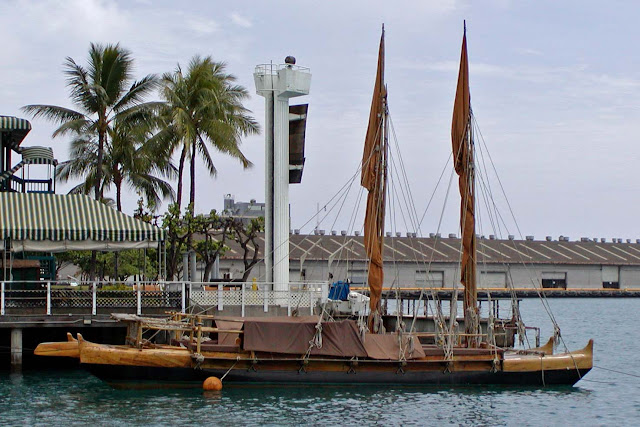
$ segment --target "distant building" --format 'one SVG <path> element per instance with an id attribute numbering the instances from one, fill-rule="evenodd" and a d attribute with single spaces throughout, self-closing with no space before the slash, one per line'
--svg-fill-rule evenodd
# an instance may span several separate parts
<path id="1" fill-rule="evenodd" d="M 246 223 L 253 219 L 265 216 L 265 203 L 259 203 L 254 199 L 252 199 L 248 202 L 236 202 L 233 195 L 227 193 L 224 197 L 224 213 L 233 217 L 241 219 Z"/>
<path id="2" fill-rule="evenodd" d="M 608 241 L 604 239 L 582 238 L 578 241 L 570 241 L 565 235 L 553 240 L 549 235 L 543 240 L 535 240 L 533 236 L 527 236 L 525 240 L 518 240 L 511 236 L 503 240 L 492 235 L 487 238 L 480 236 L 477 241 L 478 257 L 478 279 L 480 288 L 505 288 L 510 285 L 516 288 L 531 288 L 538 285 L 547 288 L 623 289 L 627 288 L 640 289 L 640 240 L 614 238 Z M 385 273 L 385 287 L 398 284 L 402 287 L 450 287 L 459 282 L 459 264 L 461 253 L 461 240 L 454 234 L 446 237 L 434 234 L 429 237 L 417 237 L 412 233 L 392 235 L 388 234 L 384 241 Z M 365 257 L 363 237 L 343 232 L 318 230 L 318 234 L 308 235 L 292 233 L 290 243 L 290 281 L 303 281 L 350 280 L 356 284 L 366 284 L 368 264 Z M 236 243 L 227 242 L 231 249 L 220 260 L 220 272 L 232 279 L 241 277 L 243 268 L 243 251 Z M 264 263 L 260 263 L 253 268 L 249 277 L 264 280 Z M 260 258 L 263 260 L 264 238 L 259 238 Z"/>

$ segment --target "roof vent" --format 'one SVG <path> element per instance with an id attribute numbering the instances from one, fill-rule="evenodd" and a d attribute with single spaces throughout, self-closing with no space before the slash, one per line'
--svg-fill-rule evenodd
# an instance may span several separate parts
<path id="1" fill-rule="evenodd" d="M 396 232 L 395 235 L 397 237 L 401 237 L 402 235 L 402 233 L 400 232 Z"/>
<path id="2" fill-rule="evenodd" d="M 357 231 L 354 231 L 354 235 L 356 236 L 360 236 L 360 234 L 361 234 L 359 230 L 355 230 Z"/>
<path id="3" fill-rule="evenodd" d="M 619 243 L 623 243 L 623 239 L 622 238 L 618 238 L 617 241 Z"/>
<path id="4" fill-rule="evenodd" d="M 387 232 L 385 233 L 386 237 L 392 237 L 392 233 L 391 232 Z"/>
<path id="5" fill-rule="evenodd" d="M 345 230 L 341 230 L 341 232 L 340 232 L 342 236 L 346 236 L 347 235 L 347 231 Z"/>
<path id="6" fill-rule="evenodd" d="M 331 230 L 331 234 L 332 236 L 336 236 L 337 235 L 337 231 L 335 230 Z"/>
<path id="7" fill-rule="evenodd" d="M 457 238 L 457 234 L 453 233 L 449 233 L 448 236 L 450 238 Z"/>
<path id="8" fill-rule="evenodd" d="M 417 233 L 413 232 L 414 233 L 411 233 L 413 238 L 416 238 L 417 237 Z"/>
<path id="9" fill-rule="evenodd" d="M 552 241 L 552 236 L 546 236 L 546 241 Z"/>
<path id="10" fill-rule="evenodd" d="M 588 242 L 591 240 L 587 237 L 581 237 L 580 241 L 583 242 Z"/>
<path id="11" fill-rule="evenodd" d="M 626 243 L 631 243 L 631 239 L 626 239 Z"/>
<path id="12" fill-rule="evenodd" d="M 300 233 L 300 229 L 294 229 L 293 232 L 295 235 L 299 235 Z"/>
<path id="13" fill-rule="evenodd" d="M 636 239 L 636 244 L 640 244 L 640 239 Z"/>
<path id="14" fill-rule="evenodd" d="M 569 237 L 567 236 L 560 236 L 560 239 L 558 240 L 565 242 L 569 242 Z"/>
<path id="15" fill-rule="evenodd" d="M 436 237 L 435 235 L 436 238 L 441 238 L 441 233 L 436 233 Z M 415 237 L 415 232 L 414 234 L 413 232 L 414 236 L 412 237 Z"/>
<path id="16" fill-rule="evenodd" d="M 495 235 L 491 234 L 493 235 L 489 235 L 489 239 L 491 240 L 495 240 Z"/>
<path id="17" fill-rule="evenodd" d="M 508 239 L 511 240 L 515 240 L 515 235 L 508 235 Z"/>
<path id="18" fill-rule="evenodd" d="M 322 236 L 326 235 L 325 234 L 325 230 L 321 229 L 323 230 L 318 230 L 318 234 Z"/>
<path id="19" fill-rule="evenodd" d="M 605 243 L 606 242 L 606 238 L 600 238 L 600 242 Z"/>
<path id="20" fill-rule="evenodd" d="M 410 238 L 411 236 L 412 238 L 412 233 L 410 232 L 406 232 L 406 237 Z"/>
<path id="21" fill-rule="evenodd" d="M 528 241 L 532 241 L 534 240 L 534 236 L 533 235 L 529 235 L 524 238 Z"/>
<path id="22" fill-rule="evenodd" d="M 314 235 L 318 235 L 318 229 L 314 229 L 314 233 L 313 231 Z"/>
<path id="23" fill-rule="evenodd" d="M 433 238 L 437 235 L 434 233 L 429 233 L 429 237 L 432 238 Z"/>

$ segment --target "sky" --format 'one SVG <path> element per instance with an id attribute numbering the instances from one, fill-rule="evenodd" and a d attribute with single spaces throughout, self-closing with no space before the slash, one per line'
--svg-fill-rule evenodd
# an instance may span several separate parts
<path id="1" fill-rule="evenodd" d="M 640 8 L 635 1 L 586 2 L 582 1 L 438 0 L 404 1 L 193 1 L 183 8 L 174 1 L 58 0 L 24 1 L 0 0 L 0 114 L 29 118 L 19 109 L 26 104 L 70 105 L 62 64 L 67 56 L 85 65 L 90 42 L 119 43 L 134 54 L 136 78 L 167 72 L 199 55 L 226 62 L 229 70 L 252 95 L 246 104 L 260 124 L 264 124 L 264 99 L 255 94 L 253 75 L 256 64 L 280 63 L 290 54 L 312 71 L 311 95 L 292 101 L 309 103 L 306 143 L 306 161 L 302 184 L 290 186 L 292 227 L 309 231 L 318 224 L 314 216 L 320 207 L 321 229 L 358 230 L 363 206 L 357 179 L 348 196 L 356 200 L 335 204 L 332 199 L 356 174 L 361 158 L 374 79 L 381 25 L 386 29 L 386 70 L 393 143 L 397 142 L 418 219 L 429 208 L 421 224 L 421 233 L 458 233 L 455 179 L 448 194 L 451 117 L 464 19 L 467 25 L 472 106 L 480 133 L 479 144 L 488 150 L 499 180 L 493 179 L 492 193 L 506 225 L 482 233 L 544 236 L 640 238 L 637 216 L 640 211 L 639 149 L 640 121 L 640 52 L 638 48 Z M 264 200 L 264 135 L 243 138 L 241 149 L 255 166 L 245 171 L 238 162 L 216 154 L 212 155 L 220 173 L 212 179 L 201 166 L 197 177 L 197 213 L 222 208 L 224 194 L 232 193 L 237 201 Z M 59 161 L 68 160 L 68 140 L 50 137 L 55 127 L 43 119 L 33 119 L 33 129 L 22 145 L 50 145 Z M 414 231 L 403 213 L 389 215 L 396 220 L 386 228 L 393 231 Z M 133 212 L 137 196 L 131 192 L 125 197 L 124 211 Z M 67 192 L 71 184 L 58 186 L 58 192 Z M 442 183 L 428 204 L 443 171 Z M 492 217 L 483 216 L 484 226 L 490 225 Z"/>

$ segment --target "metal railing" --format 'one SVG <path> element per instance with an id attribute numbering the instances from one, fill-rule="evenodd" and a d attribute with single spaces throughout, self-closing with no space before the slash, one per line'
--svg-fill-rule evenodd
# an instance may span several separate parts
<path id="1" fill-rule="evenodd" d="M 54 193 L 54 179 L 23 179 L 19 177 L 15 176 L 11 176 L 10 181 L 11 189 L 16 192 L 25 193 L 35 192 L 42 193 Z"/>
<path id="2" fill-rule="evenodd" d="M 0 316 L 10 315 L 43 314 L 50 315 L 71 313 L 96 315 L 100 312 L 104 313 L 110 310 L 133 312 L 139 315 L 169 311 L 180 311 L 184 313 L 189 306 L 196 306 L 224 311 L 225 307 L 240 307 L 242 317 L 248 307 L 261 307 L 266 314 L 275 307 L 286 307 L 290 316 L 293 312 L 313 314 L 317 302 L 326 300 L 328 293 L 328 283 L 290 283 L 287 290 L 273 290 L 273 284 L 263 283 L 225 283 L 179 282 L 122 282 L 117 285 L 113 282 L 81 282 L 75 283 L 47 281 L 29 282 L 7 282 L 0 282 Z"/>

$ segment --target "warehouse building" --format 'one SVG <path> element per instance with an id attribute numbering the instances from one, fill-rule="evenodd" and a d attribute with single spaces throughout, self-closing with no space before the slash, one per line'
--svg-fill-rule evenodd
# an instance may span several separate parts
<path id="1" fill-rule="evenodd" d="M 479 287 L 484 288 L 506 288 L 509 284 L 516 288 L 531 288 L 541 285 L 545 288 L 621 289 L 640 288 L 640 240 L 582 238 L 578 241 L 572 241 L 567 237 L 536 239 L 531 235 L 522 240 L 511 236 L 507 239 L 498 239 L 493 236 L 477 236 Z M 401 235 L 387 233 L 384 243 L 385 286 L 418 287 L 450 287 L 459 282 L 459 262 L 461 254 L 461 240 L 455 235 L 443 236 L 432 234 L 428 237 L 417 237 L 413 234 Z M 367 264 L 362 236 L 357 233 L 350 235 L 343 231 L 326 233 L 320 230 L 311 235 L 292 233 L 290 244 L 290 281 L 331 281 L 348 279 L 355 284 L 365 284 L 367 275 Z M 232 279 L 241 277 L 244 269 L 242 248 L 232 245 L 220 261 L 218 276 Z M 259 281 L 264 280 L 264 262 L 253 267 L 251 275 Z M 264 249 L 264 238 L 259 238 L 260 252 Z"/>

